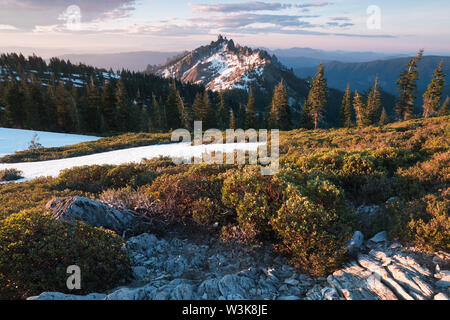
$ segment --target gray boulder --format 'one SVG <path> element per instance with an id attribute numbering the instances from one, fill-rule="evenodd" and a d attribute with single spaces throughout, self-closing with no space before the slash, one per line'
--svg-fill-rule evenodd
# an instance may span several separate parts
<path id="1" fill-rule="evenodd" d="M 387 241 L 387 232 L 385 231 L 384 231 L 377 233 L 375 236 L 368 240 L 371 242 L 376 243 L 388 242 Z"/>
<path id="2" fill-rule="evenodd" d="M 52 214 L 55 219 L 64 222 L 73 223 L 77 221 L 80 221 L 95 227 L 103 227 L 120 233 L 132 229 L 148 219 L 144 216 L 129 210 L 125 210 L 121 211 L 114 209 L 103 203 L 82 197 L 69 197 L 64 199 L 54 199 L 48 202 L 46 207 Z"/>

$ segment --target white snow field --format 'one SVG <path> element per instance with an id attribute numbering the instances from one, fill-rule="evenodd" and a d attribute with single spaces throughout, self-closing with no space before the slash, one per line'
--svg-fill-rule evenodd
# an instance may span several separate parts
<path id="1" fill-rule="evenodd" d="M 228 153 L 236 150 L 249 151 L 257 151 L 259 146 L 263 143 L 245 143 L 223 144 L 211 144 L 207 145 L 193 146 L 189 143 L 173 143 L 175 144 L 156 145 L 132 148 L 113 151 L 71 158 L 38 162 L 34 162 L 10 164 L 0 164 L 0 170 L 14 168 L 23 172 L 24 179 L 19 181 L 30 180 L 44 176 L 48 176 L 57 177 L 62 170 L 80 166 L 93 165 L 118 165 L 128 163 L 139 163 L 143 158 L 148 159 L 157 158 L 161 156 L 188 159 L 194 157 L 201 157 L 203 153 L 219 152 Z"/>
<path id="2" fill-rule="evenodd" d="M 28 149 L 30 141 L 31 141 L 37 132 L 38 138 L 37 142 L 38 142 L 45 147 L 61 147 L 61 146 L 77 144 L 82 142 L 98 140 L 100 137 L 91 136 L 68 134 L 58 133 L 27 130 L 3 128 L 0 128 L 0 157 L 10 154 Z"/>

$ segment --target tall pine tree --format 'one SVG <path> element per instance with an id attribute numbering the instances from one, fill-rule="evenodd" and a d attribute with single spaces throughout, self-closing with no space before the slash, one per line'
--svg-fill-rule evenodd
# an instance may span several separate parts
<path id="1" fill-rule="evenodd" d="M 26 120 L 25 105 L 25 93 L 16 81 L 12 81 L 7 85 L 5 93 L 5 115 L 7 123 L 12 127 L 23 128 Z"/>
<path id="2" fill-rule="evenodd" d="M 348 84 L 345 92 L 340 110 L 339 123 L 340 121 L 340 127 L 347 128 L 349 128 L 353 126 L 352 116 L 353 112 L 351 92 L 350 85 Z"/>
<path id="3" fill-rule="evenodd" d="M 385 108 L 383 108 L 381 114 L 379 122 L 380 127 L 381 126 L 383 126 L 389 123 L 389 119 Z"/>
<path id="4" fill-rule="evenodd" d="M 167 124 L 168 128 L 174 130 L 181 127 L 181 118 L 180 114 L 179 105 L 178 93 L 176 87 L 175 80 L 173 80 L 172 83 L 169 88 L 169 92 L 166 103 L 166 108 Z"/>
<path id="5" fill-rule="evenodd" d="M 227 105 L 225 101 L 224 93 L 222 92 L 223 91 L 219 92 L 219 102 L 217 110 L 217 117 L 218 125 L 221 130 L 225 130 L 229 127 L 230 119 L 230 109 Z"/>
<path id="6" fill-rule="evenodd" d="M 229 129 L 237 129 L 237 124 L 235 114 L 232 108 L 230 108 L 229 113 L 230 111 L 230 116 Z"/>
<path id="7" fill-rule="evenodd" d="M 105 82 L 101 98 L 102 108 L 101 112 L 105 122 L 106 130 L 111 132 L 118 131 L 117 122 L 117 118 L 116 120 L 117 115 L 115 95 L 115 86 L 112 81 Z"/>
<path id="8" fill-rule="evenodd" d="M 195 98 L 193 106 L 194 116 L 194 120 L 203 122 L 203 128 L 206 129 L 214 128 L 216 126 L 215 115 L 214 111 L 211 104 L 208 91 L 205 91 L 204 94 L 198 93 Z"/>
<path id="9" fill-rule="evenodd" d="M 320 63 L 318 72 L 315 77 L 312 81 L 312 86 L 309 93 L 308 99 L 308 103 L 310 115 L 312 119 L 315 129 L 319 128 L 319 122 L 323 117 L 323 115 L 327 101 L 327 81 L 324 77 L 324 68 L 322 63 Z"/>
<path id="10" fill-rule="evenodd" d="M 57 124 L 60 131 L 66 132 L 70 132 L 74 130 L 75 126 L 75 122 L 72 102 L 72 98 L 70 94 L 65 87 L 62 81 L 58 83 L 55 92 L 55 97 L 54 95 L 57 117 Z"/>
<path id="11" fill-rule="evenodd" d="M 357 123 L 358 128 L 359 127 L 363 127 L 367 126 L 371 124 L 371 122 L 368 115 L 369 115 L 366 104 L 364 102 L 362 95 L 357 91 L 355 91 L 353 102 L 353 107 L 355 111 Z"/>
<path id="12" fill-rule="evenodd" d="M 117 126 L 120 132 L 125 132 L 129 130 L 130 124 L 130 106 L 131 104 L 124 83 L 121 78 L 117 83 L 115 95 L 115 106 L 117 113 Z"/>
<path id="13" fill-rule="evenodd" d="M 367 102 L 367 113 L 368 121 L 369 121 L 371 125 L 376 125 L 378 122 L 380 118 L 381 106 L 381 97 L 379 85 L 379 81 L 378 74 L 375 80 L 375 83 L 369 94 Z"/>
<path id="14" fill-rule="evenodd" d="M 442 96 L 443 89 L 445 84 L 445 75 L 443 72 L 443 61 L 441 61 L 439 65 L 435 71 L 433 75 L 432 80 L 428 87 L 427 91 L 424 93 L 423 98 L 424 103 L 423 106 L 423 117 L 427 118 L 435 114 L 438 110 L 441 104 Z"/>
<path id="15" fill-rule="evenodd" d="M 248 129 L 252 128 L 257 129 L 258 123 L 258 121 L 256 111 L 256 104 L 254 95 L 253 90 L 253 88 L 250 88 L 249 93 L 248 102 L 246 108 L 245 128 Z"/>
<path id="16" fill-rule="evenodd" d="M 288 101 L 288 97 L 286 88 L 283 79 L 275 88 L 270 109 L 269 120 L 269 124 L 270 128 L 274 129 L 287 130 L 291 129 L 291 122 L 290 107 Z"/>
<path id="17" fill-rule="evenodd" d="M 414 112 L 415 96 L 417 92 L 417 87 L 416 82 L 419 76 L 418 72 L 417 67 L 418 62 L 422 59 L 423 54 L 423 50 L 420 50 L 417 56 L 411 59 L 408 64 L 406 70 L 402 71 L 400 77 L 397 81 L 398 90 L 400 91 L 395 107 L 396 112 L 401 119 L 406 120 L 411 117 Z"/>
<path id="18" fill-rule="evenodd" d="M 85 109 L 84 119 L 87 127 L 87 131 L 91 133 L 100 132 L 101 122 L 100 112 L 101 106 L 101 97 L 98 90 L 97 86 L 95 84 L 92 76 L 89 83 L 87 87 L 87 101 Z"/>

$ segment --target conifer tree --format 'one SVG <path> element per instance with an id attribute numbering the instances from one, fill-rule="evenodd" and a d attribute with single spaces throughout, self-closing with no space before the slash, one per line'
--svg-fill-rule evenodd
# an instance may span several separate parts
<path id="1" fill-rule="evenodd" d="M 149 130 L 151 132 L 159 132 L 160 128 L 160 117 L 158 103 L 154 94 L 152 94 L 152 98 L 150 111 Z"/>
<path id="2" fill-rule="evenodd" d="M 229 129 L 237 129 L 237 124 L 235 115 L 234 111 L 230 108 L 230 118 Z"/>
<path id="3" fill-rule="evenodd" d="M 441 103 L 442 98 L 442 94 L 445 83 L 445 74 L 443 74 L 443 61 L 441 61 L 439 65 L 435 71 L 433 75 L 432 80 L 428 87 L 427 91 L 424 93 L 423 98 L 424 103 L 423 106 L 423 117 L 427 118 L 435 114 L 438 110 Z"/>
<path id="4" fill-rule="evenodd" d="M 164 132 L 166 129 L 166 123 L 165 108 L 161 101 L 158 101 L 155 94 L 153 94 L 152 97 L 152 104 L 150 126 L 152 130 L 152 132 Z"/>
<path id="5" fill-rule="evenodd" d="M 67 132 L 71 132 L 74 128 L 74 123 L 71 97 L 69 92 L 66 89 L 63 82 L 59 82 L 56 88 L 55 93 L 55 102 L 57 118 L 57 124 L 60 131 Z"/>
<path id="6" fill-rule="evenodd" d="M 92 133 L 100 131 L 100 115 L 101 101 L 101 97 L 92 77 L 91 76 L 89 84 L 87 88 L 87 101 L 85 109 L 84 119 L 87 127 L 87 131 Z"/>
<path id="7" fill-rule="evenodd" d="M 166 108 L 167 124 L 168 128 L 174 130 L 180 127 L 181 127 L 181 118 L 179 110 L 179 102 L 178 95 L 176 87 L 175 80 L 173 80 L 173 81 L 169 88 L 169 93 L 168 95 L 166 105 L 165 103 Z"/>
<path id="8" fill-rule="evenodd" d="M 363 127 L 367 126 L 371 124 L 368 114 L 367 107 L 363 100 L 363 98 L 359 93 L 358 91 L 355 91 L 353 102 L 353 107 L 355 111 L 356 115 L 357 125 L 359 127 Z"/>
<path id="9" fill-rule="evenodd" d="M 385 108 L 383 106 L 379 122 L 380 127 L 381 126 L 383 126 L 389 123 L 389 121 L 387 113 Z"/>
<path id="10" fill-rule="evenodd" d="M 248 129 L 252 128 L 257 129 L 258 123 L 258 121 L 256 111 L 256 104 L 254 95 L 253 90 L 253 88 L 250 88 L 249 93 L 248 102 L 246 107 L 245 128 Z"/>
<path id="11" fill-rule="evenodd" d="M 216 115 L 212 106 L 211 100 L 210 99 L 209 92 L 205 90 L 203 97 L 203 104 L 205 109 L 204 114 L 206 115 L 203 121 L 206 129 L 215 128 L 217 127 Z"/>
<path id="12" fill-rule="evenodd" d="M 32 129 L 41 129 L 45 130 L 48 129 L 48 123 L 46 117 L 47 117 L 46 110 L 46 102 L 45 104 L 43 93 L 41 89 L 41 85 L 36 79 L 33 74 L 31 78 L 31 83 L 27 87 L 26 101 L 27 125 Z"/>
<path id="13" fill-rule="evenodd" d="M 194 120 L 203 122 L 203 128 L 206 129 L 214 128 L 216 124 L 215 119 L 215 115 L 211 105 L 211 103 L 208 92 L 206 90 L 202 96 L 201 92 L 196 95 L 193 106 L 194 114 L 195 119 Z"/>
<path id="14" fill-rule="evenodd" d="M 72 88 L 70 96 L 70 100 L 71 108 L 70 110 L 72 119 L 73 119 L 73 127 L 72 131 L 79 132 L 80 132 L 85 129 L 84 128 L 84 122 L 80 115 L 79 106 L 80 96 L 79 98 L 78 88 L 74 86 L 72 86 Z M 102 128 L 98 128 L 101 129 L 96 131 L 101 131 Z"/>
<path id="15" fill-rule="evenodd" d="M 312 81 L 312 86 L 309 93 L 308 98 L 308 104 L 310 113 L 315 129 L 317 129 L 319 125 L 319 121 L 323 118 L 323 115 L 327 101 L 327 81 L 324 77 L 324 68 L 322 62 L 319 66 L 318 72 L 315 77 Z"/>
<path id="16" fill-rule="evenodd" d="M 218 121 L 219 129 L 224 130 L 228 128 L 230 121 L 230 109 L 226 104 L 223 92 L 221 92 L 223 91 L 219 92 L 219 104 L 217 109 L 218 111 L 217 117 Z"/>
<path id="17" fill-rule="evenodd" d="M 375 80 L 375 83 L 369 94 L 367 102 L 367 113 L 368 123 L 369 121 L 371 125 L 376 125 L 378 122 L 380 118 L 381 104 L 381 97 L 379 85 L 379 81 L 378 74 Z"/>
<path id="18" fill-rule="evenodd" d="M 118 131 L 116 118 L 117 114 L 116 109 L 115 92 L 115 88 L 114 84 L 110 81 L 104 83 L 104 86 L 101 98 L 102 109 L 101 112 L 105 122 L 106 130 L 114 132 L 113 131 Z"/>
<path id="19" fill-rule="evenodd" d="M 351 96 L 350 85 L 348 84 L 345 92 L 340 110 L 340 114 L 339 118 L 340 122 L 340 127 L 349 128 L 353 126 L 352 115 L 352 109 L 353 111 Z"/>
<path id="20" fill-rule="evenodd" d="M 8 124 L 14 127 L 23 128 L 26 119 L 25 114 L 25 94 L 16 81 L 12 81 L 14 82 L 10 82 L 6 88 L 5 95 L 5 114 L 6 120 Z"/>
<path id="21" fill-rule="evenodd" d="M 57 120 L 57 113 L 55 100 L 54 89 L 52 86 L 48 86 L 46 92 L 45 96 L 46 106 L 46 112 L 48 124 L 47 130 L 56 130 L 58 129 Z"/>
<path id="22" fill-rule="evenodd" d="M 204 102 L 202 93 L 197 93 L 195 97 L 193 105 L 194 119 L 196 121 L 203 121 L 206 117 Z"/>
<path id="23" fill-rule="evenodd" d="M 140 90 L 138 89 L 136 100 L 136 104 L 139 116 L 138 121 L 139 131 L 146 132 L 150 131 L 149 130 L 149 121 L 150 123 L 148 110 L 146 104 L 144 103 L 144 99 L 141 94 Z"/>
<path id="24" fill-rule="evenodd" d="M 178 96 L 180 109 L 181 109 L 182 121 L 184 128 L 190 131 L 194 130 L 193 129 L 193 112 L 192 107 L 191 105 L 184 102 L 183 98 L 180 95 Z"/>
<path id="25" fill-rule="evenodd" d="M 283 80 L 275 87 L 271 105 L 269 119 L 269 125 L 271 129 L 289 130 L 291 126 L 290 106 L 288 102 L 288 97 L 285 85 Z"/>
<path id="26" fill-rule="evenodd" d="M 246 121 L 246 107 L 244 105 L 240 105 L 239 107 L 238 118 L 239 128 L 241 128 L 245 129 Z"/>
<path id="27" fill-rule="evenodd" d="M 130 121 L 130 106 L 131 104 L 124 84 L 121 78 L 117 83 L 115 95 L 115 107 L 117 111 L 117 126 L 120 132 L 127 132 L 130 125 L 129 119 Z"/>
<path id="28" fill-rule="evenodd" d="M 301 113 L 300 127 L 306 129 L 311 129 L 313 128 L 313 124 L 311 116 L 310 107 L 308 103 L 308 99 L 305 99 L 303 107 Z"/>
<path id="29" fill-rule="evenodd" d="M 395 107 L 396 112 L 401 119 L 406 120 L 411 117 L 414 112 L 415 96 L 417 91 L 417 87 L 416 82 L 419 76 L 417 69 L 418 62 L 422 59 L 423 53 L 423 49 L 419 51 L 418 55 L 410 60 L 407 66 L 407 69 L 402 72 L 399 79 L 397 81 L 398 90 L 400 91 Z"/>

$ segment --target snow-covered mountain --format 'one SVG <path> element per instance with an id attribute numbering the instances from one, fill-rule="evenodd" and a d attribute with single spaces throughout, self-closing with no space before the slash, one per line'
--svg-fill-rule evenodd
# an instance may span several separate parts
<path id="1" fill-rule="evenodd" d="M 217 91 L 232 89 L 247 89 L 251 86 L 269 90 L 282 79 L 286 80 L 293 91 L 297 91 L 298 87 L 306 84 L 304 81 L 296 78 L 291 71 L 278 62 L 277 58 L 262 50 L 255 50 L 235 44 L 233 40 L 220 36 L 217 40 L 210 43 L 209 45 L 200 47 L 175 60 L 153 71 L 153 72 L 166 78 L 175 78 L 184 82 L 205 85 L 208 90 Z M 292 94 L 292 96 L 298 96 L 298 94 Z"/>

